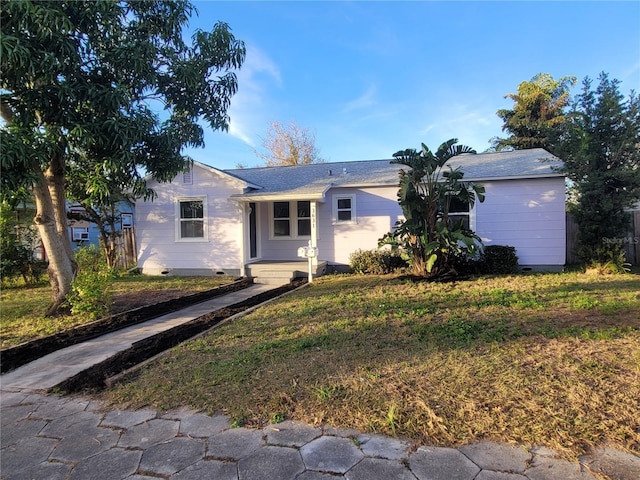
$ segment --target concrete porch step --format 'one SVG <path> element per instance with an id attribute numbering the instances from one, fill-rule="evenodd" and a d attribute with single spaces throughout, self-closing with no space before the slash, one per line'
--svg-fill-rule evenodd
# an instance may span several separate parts
<path id="1" fill-rule="evenodd" d="M 290 282 L 296 278 L 306 278 L 308 275 L 308 263 L 305 261 L 262 261 L 247 265 L 247 275 L 253 277 L 255 283 L 262 284 L 285 284 Z M 326 262 L 321 261 L 314 273 L 314 277 L 324 274 L 326 267 Z"/>
<path id="2" fill-rule="evenodd" d="M 294 273 L 280 270 L 261 270 L 253 275 L 254 279 L 254 283 L 260 284 L 271 285 L 278 285 L 290 283 L 293 279 L 297 277 Z"/>

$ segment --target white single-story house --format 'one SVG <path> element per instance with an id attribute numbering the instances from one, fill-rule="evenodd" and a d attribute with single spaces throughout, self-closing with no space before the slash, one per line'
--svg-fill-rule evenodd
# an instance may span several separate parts
<path id="1" fill-rule="evenodd" d="M 153 201 L 140 201 L 136 204 L 138 253 L 138 265 L 144 274 L 195 275 L 250 275 L 260 277 L 257 266 L 273 270 L 277 264 L 307 261 L 298 257 L 298 248 L 309 245 L 318 248 L 318 257 L 313 259 L 313 264 L 320 274 L 326 269 L 342 269 L 348 267 L 350 254 L 358 249 L 376 249 L 380 238 L 392 229 L 402 214 L 397 198 L 400 165 L 391 164 L 389 159 L 290 166 L 221 170 L 195 162 L 191 171 L 179 175 L 170 183 L 148 182 L 158 195 Z M 462 155 L 449 160 L 452 167 L 461 166 L 466 179 L 480 183 L 486 188 L 486 200 L 467 211 L 469 225 L 482 239 L 485 245 L 514 245 L 522 269 L 561 269 L 566 259 L 565 208 L 565 177 L 554 168 L 562 165 L 561 160 L 542 149 Z M 306 271 L 303 263 L 298 270 Z"/>

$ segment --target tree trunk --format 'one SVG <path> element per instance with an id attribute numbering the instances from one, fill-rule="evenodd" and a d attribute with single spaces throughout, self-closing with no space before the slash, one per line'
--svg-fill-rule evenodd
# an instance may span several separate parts
<path id="1" fill-rule="evenodd" d="M 77 272 L 77 267 L 72 250 L 68 232 L 64 191 L 64 176 L 60 174 L 59 169 L 50 168 L 44 173 L 38 168 L 35 172 L 40 172 L 38 180 L 34 185 L 33 191 L 36 205 L 36 214 L 34 221 L 37 227 L 49 261 L 48 271 L 49 279 L 52 289 L 52 303 L 46 313 L 47 316 L 54 315 L 71 289 L 72 282 Z"/>

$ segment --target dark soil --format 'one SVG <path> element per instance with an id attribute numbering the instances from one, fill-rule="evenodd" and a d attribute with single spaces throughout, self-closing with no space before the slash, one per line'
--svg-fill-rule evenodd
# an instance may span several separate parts
<path id="1" fill-rule="evenodd" d="M 266 301 L 277 297 L 306 283 L 306 279 L 297 279 L 288 284 L 254 296 L 248 299 L 225 308 L 214 311 L 171 329 L 135 343 L 133 346 L 55 386 L 52 390 L 68 393 L 97 391 L 103 389 L 110 384 L 113 377 L 178 344 L 196 335 L 212 328 L 227 318 L 247 310 Z"/>
<path id="2" fill-rule="evenodd" d="M 6 349 L 0 351 L 0 372 L 4 373 L 19 367 L 36 359 L 58 350 L 125 327 L 143 322 L 153 318 L 218 296 L 245 288 L 252 284 L 254 280 L 246 278 L 205 291 L 187 295 L 181 294 L 179 290 L 162 290 L 151 292 L 138 293 L 132 292 L 118 297 L 115 311 L 120 312 L 105 318 L 61 332 Z"/>

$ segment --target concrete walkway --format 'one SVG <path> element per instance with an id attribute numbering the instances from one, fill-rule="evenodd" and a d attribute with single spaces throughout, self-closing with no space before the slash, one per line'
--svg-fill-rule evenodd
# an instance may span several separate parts
<path id="1" fill-rule="evenodd" d="M 0 376 L 2 389 L 29 389 L 33 390 L 48 389 L 86 369 L 131 347 L 134 343 L 211 312 L 243 301 L 277 287 L 277 285 L 269 285 L 253 284 L 247 288 L 226 294 L 153 319 L 139 324 L 130 326 L 70 347 L 56 351 L 32 362 Z"/>
<path id="2" fill-rule="evenodd" d="M 334 480 L 338 479 L 365 480 L 417 479 L 422 480 L 563 480 L 608 478 L 622 480 L 640 479 L 640 457 L 614 449 L 600 449 L 576 462 L 559 460 L 556 453 L 543 447 L 528 448 L 485 442 L 472 444 L 456 449 L 413 445 L 400 439 L 331 428 L 320 428 L 289 421 L 259 429 L 231 428 L 229 418 L 221 415 L 209 416 L 194 411 L 180 410 L 163 414 L 151 409 L 131 411 L 108 410 L 101 404 L 79 396 L 62 397 L 41 392 L 93 364 L 153 333 L 239 301 L 273 287 L 256 285 L 247 290 L 232 293 L 118 332 L 55 353 L 0 377 L 0 478 L 8 480 L 112 480 L 202 480 L 207 479 L 232 480 Z"/>

